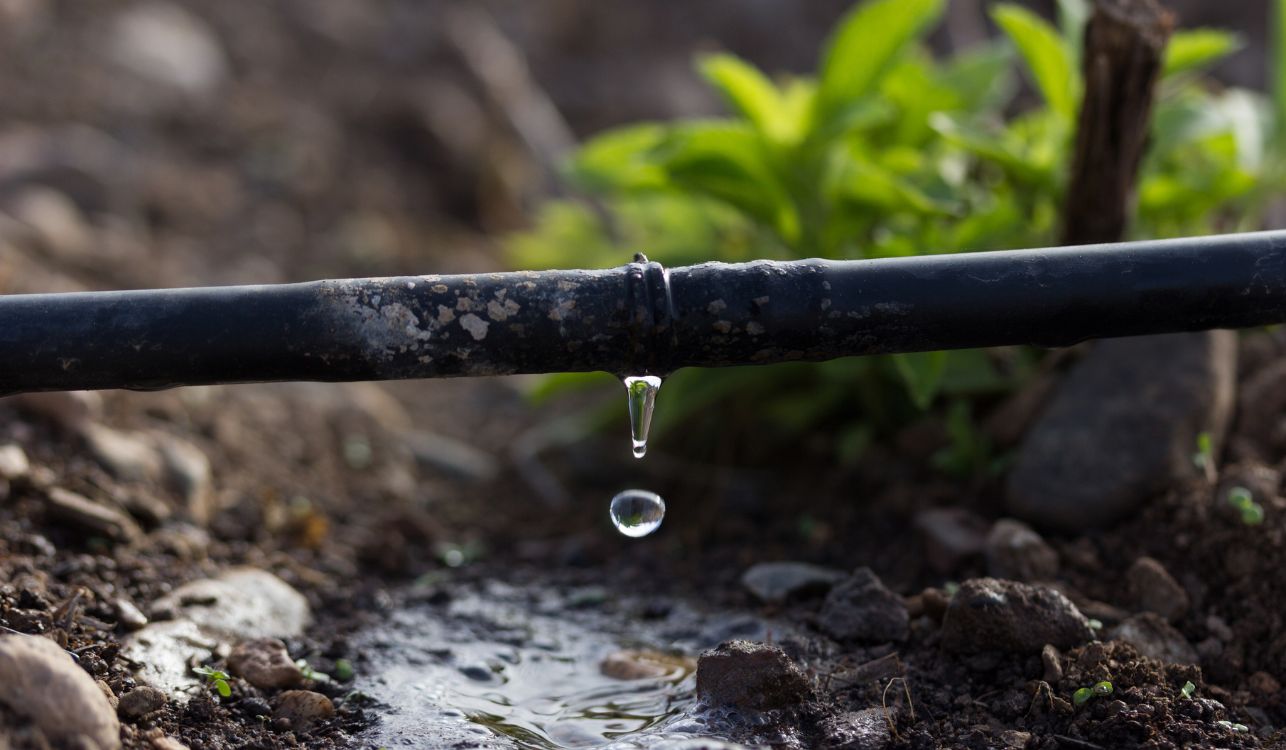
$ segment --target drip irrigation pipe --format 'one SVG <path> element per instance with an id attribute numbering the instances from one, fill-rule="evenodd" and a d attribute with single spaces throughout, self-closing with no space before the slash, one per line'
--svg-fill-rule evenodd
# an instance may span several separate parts
<path id="1" fill-rule="evenodd" d="M 681 367 L 715 367 L 999 345 L 1065 346 L 1088 339 L 1273 324 L 1286 321 L 1286 231 L 1159 241 L 855 261 L 712 263 L 669 269 L 641 257 L 621 268 L 335 280 L 275 285 L 0 296 L 0 394 L 48 390 L 123 388 L 150 390 L 183 385 L 291 380 L 348 381 L 603 370 L 621 375 L 667 374 Z"/>

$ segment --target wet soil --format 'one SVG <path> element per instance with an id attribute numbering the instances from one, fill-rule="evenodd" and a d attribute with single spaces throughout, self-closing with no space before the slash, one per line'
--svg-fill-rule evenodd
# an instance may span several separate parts
<path id="1" fill-rule="evenodd" d="M 309 685 L 336 701 L 337 715 L 303 733 L 273 724 L 268 714 L 277 695 L 233 679 L 227 700 L 210 691 L 124 724 L 124 747 L 146 748 L 165 735 L 193 748 L 349 747 L 371 745 L 396 703 L 363 686 L 391 668 L 372 636 L 383 623 L 446 607 L 493 585 L 548 593 L 568 607 L 547 613 L 519 595 L 535 616 L 601 623 L 604 633 L 633 619 L 690 617 L 730 636 L 779 641 L 787 628 L 815 691 L 805 709 L 721 732 L 731 740 L 824 747 L 834 717 L 878 708 L 894 747 L 1281 747 L 1286 719 L 1286 511 L 1279 471 L 1286 452 L 1273 420 L 1240 418 L 1215 481 L 1176 487 L 1115 529 L 1048 539 L 1062 562 L 1055 584 L 1108 630 L 1133 611 L 1126 574 L 1141 554 L 1160 561 L 1191 599 L 1175 627 L 1200 655 L 1200 665 L 1167 665 L 1119 643 L 1092 643 L 1058 655 L 1059 680 L 1039 656 L 993 652 L 959 657 L 940 648 L 937 613 L 922 604 L 986 569 L 976 555 L 947 570 L 930 568 L 913 520 L 929 507 L 966 507 L 988 521 L 1003 516 L 999 478 L 951 479 L 928 467 L 941 430 L 909 431 L 854 466 L 837 467 L 824 434 L 784 456 L 764 452 L 751 414 L 715 446 L 653 444 L 645 463 L 631 459 L 623 414 L 618 432 L 554 440 L 536 460 L 525 448 L 577 403 L 528 406 L 524 379 L 380 385 L 230 386 L 151 394 L 107 393 L 92 423 L 183 438 L 201 449 L 213 466 L 212 512 L 196 514 L 165 481 L 115 477 L 94 458 L 77 431 L 31 402 L 0 400 L 0 445 L 20 445 L 34 466 L 29 478 L 0 482 L 0 626 L 55 639 L 117 697 L 137 682 L 119 646 L 128 629 L 114 600 L 125 597 L 156 619 L 149 605 L 176 586 L 238 564 L 270 570 L 306 594 L 316 619 L 305 636 L 287 642 L 291 655 L 332 676 L 348 661 L 356 675 Z M 390 0 L 355 16 L 347 3 L 187 3 L 225 52 L 227 73 L 209 88 L 179 92 L 140 79 L 108 59 L 114 4 L 0 3 L 0 293 L 241 282 L 498 268 L 498 253 L 485 232 L 513 225 L 538 191 L 534 165 L 444 42 L 430 12 Z M 913 607 L 909 641 L 838 645 L 816 628 L 820 599 L 760 606 L 738 582 L 747 566 L 769 560 L 807 560 L 847 571 L 866 565 Z M 601 49 L 576 23 L 588 6 L 569 2 L 547 27 L 519 14 L 510 22 L 548 79 L 568 65 L 559 44 Z M 146 534 L 134 542 L 112 542 L 51 513 L 45 497 L 56 486 L 127 511 Z M 607 499 L 631 484 L 663 493 L 670 509 L 661 530 L 641 541 L 620 537 L 607 520 Z M 569 74 L 563 90 L 551 89 L 579 132 L 641 115 L 631 108 L 598 108 Z M 647 88 L 626 87 L 658 115 L 713 107 L 662 75 Z M 1281 337 L 1258 332 L 1243 344 L 1243 382 L 1286 362 Z M 774 67 L 805 66 L 832 15 L 812 10 Z M 1260 478 L 1266 521 L 1250 527 L 1223 500 L 1229 484 Z M 689 29 L 675 39 L 652 39 L 666 70 L 683 65 L 699 34 Z M 428 106 L 425 93 L 484 117 L 464 141 L 457 115 Z M 42 747 L 22 719 L 0 712 L 14 747 Z M 1074 691 L 1109 678 L 1113 695 L 1073 706 Z M 698 14 L 709 37 L 722 33 L 719 14 Z M 1258 393 L 1267 404 L 1286 397 L 1281 386 Z M 782 623 L 777 631 L 736 626 L 766 620 Z M 695 639 L 679 645 L 691 657 L 708 643 Z M 749 28 L 745 52 L 764 42 Z M 682 706 L 689 683 L 672 685 Z M 532 478 L 556 481 L 563 496 Z"/>

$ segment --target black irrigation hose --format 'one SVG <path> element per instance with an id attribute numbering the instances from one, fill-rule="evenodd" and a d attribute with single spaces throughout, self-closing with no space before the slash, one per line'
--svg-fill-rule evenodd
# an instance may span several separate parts
<path id="1" fill-rule="evenodd" d="M 685 366 L 714 367 L 885 353 L 1020 344 L 1059 346 L 1095 338 L 1272 324 L 1286 321 L 1286 231 L 1164 241 L 844 262 L 823 261 L 710 263 L 667 270 L 641 257 L 623 268 L 323 281 L 288 285 L 0 296 L 0 394 L 28 391 L 113 388 L 156 389 L 179 385 L 292 380 L 345 381 L 599 370 L 622 374 L 665 374 Z"/>

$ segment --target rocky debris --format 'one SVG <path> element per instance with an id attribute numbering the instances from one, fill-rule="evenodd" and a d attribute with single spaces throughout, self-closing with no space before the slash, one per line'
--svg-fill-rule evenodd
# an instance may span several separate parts
<path id="1" fill-rule="evenodd" d="M 120 747 L 120 725 L 115 712 L 93 679 L 65 652 L 52 641 L 41 637 L 6 635 L 0 637 L 0 698 L 11 710 L 31 721 L 55 744 L 102 750 L 114 750 Z"/>
<path id="2" fill-rule="evenodd" d="M 986 539 L 985 554 L 988 574 L 993 577 L 1032 582 L 1052 579 L 1057 575 L 1059 564 L 1058 554 L 1036 531 L 1020 521 L 1009 519 L 1000 519 L 993 526 Z"/>
<path id="3" fill-rule="evenodd" d="M 108 684 L 104 681 L 100 679 L 94 682 L 107 700 L 110 706 L 115 710 L 119 707 L 119 700 Z"/>
<path id="4" fill-rule="evenodd" d="M 116 597 L 111 603 L 118 621 L 123 628 L 133 631 L 141 629 L 148 624 L 148 618 L 132 602 L 122 597 Z"/>
<path id="5" fill-rule="evenodd" d="M 1142 655 L 1172 664 L 1198 664 L 1201 658 L 1182 634 L 1157 614 L 1152 612 L 1145 612 L 1133 616 L 1112 630 L 1109 635 L 1111 639 L 1128 643 Z"/>
<path id="6" fill-rule="evenodd" d="M 213 30 L 202 20 L 181 7 L 167 2 L 154 1 L 133 4 L 117 16 L 109 37 L 109 55 L 113 62 L 142 80 L 194 96 L 210 94 L 228 75 L 228 65 L 223 48 Z"/>
<path id="7" fill-rule="evenodd" d="M 152 750 L 189 750 L 188 746 L 175 738 L 167 736 L 153 737 L 150 741 Z"/>
<path id="8" fill-rule="evenodd" d="M 166 610 L 175 612 L 178 617 L 193 621 L 205 632 L 226 640 L 234 640 L 243 638 L 292 637 L 301 633 L 310 620 L 309 606 L 304 596 L 279 578 L 265 571 L 247 567 L 231 568 L 215 578 L 188 582 L 152 604 L 153 611 Z"/>
<path id="9" fill-rule="evenodd" d="M 20 446 L 13 444 L 0 446 L 0 480 L 17 480 L 25 478 L 30 471 L 30 464 L 26 454 Z"/>
<path id="10" fill-rule="evenodd" d="M 785 561 L 761 563 L 751 566 L 741 577 L 741 584 L 759 600 L 771 604 L 783 604 L 788 601 L 826 593 L 837 583 L 845 578 L 846 574 L 840 571 L 807 563 Z"/>
<path id="11" fill-rule="evenodd" d="M 1059 648 L 1071 648 L 1092 639 L 1094 635 L 1088 621 L 1064 595 L 1049 587 L 988 578 L 979 578 L 963 582 L 947 609 L 941 628 L 942 646 L 949 651 L 964 653 L 999 651 L 1028 654 L 1040 653 L 1047 643 Z"/>
<path id="12" fill-rule="evenodd" d="M 155 621 L 123 640 L 122 654 L 142 666 L 135 676 L 141 681 L 163 690 L 173 701 L 186 702 L 193 687 L 199 684 L 191 670 L 192 666 L 208 660 L 214 650 L 232 641 L 246 638 L 297 637 L 310 620 L 309 606 L 304 596 L 276 576 L 261 570 L 243 567 L 230 569 L 218 577 L 184 584 L 153 604 L 153 613 L 164 612 L 175 619 Z"/>
<path id="13" fill-rule="evenodd" d="M 944 590 L 933 587 L 928 587 L 919 593 L 907 598 L 905 601 L 909 617 L 913 619 L 923 616 L 940 623 L 949 604 L 950 597 Z"/>
<path id="14" fill-rule="evenodd" d="M 818 617 L 818 627 L 834 639 L 841 641 L 870 641 L 874 642 L 905 641 L 909 633 L 909 615 L 902 598 L 888 590 L 869 568 L 859 568 L 851 577 L 835 586 L 827 596 Z"/>
<path id="15" fill-rule="evenodd" d="M 260 638 L 239 643 L 233 648 L 227 660 L 229 669 L 233 674 L 242 678 L 257 688 L 266 689 L 278 689 L 297 686 L 305 680 L 303 673 L 291 658 L 284 643 L 276 638 Z"/>
<path id="16" fill-rule="evenodd" d="M 1008 483 L 1008 505 L 1014 515 L 1038 527 L 1074 531 L 1106 525 L 1123 518 L 1156 493 L 1197 472 L 1191 460 L 1199 433 L 1207 432 L 1220 444 L 1233 406 L 1237 347 L 1235 331 L 1209 331 L 1100 341 L 1069 374 L 1022 444 Z"/>
<path id="17" fill-rule="evenodd" d="M 119 541 L 133 543 L 142 537 L 142 531 L 134 520 L 121 511 L 62 488 L 56 487 L 49 490 L 46 495 L 46 508 L 49 515 L 57 520 L 77 526 L 91 533 Z"/>
<path id="18" fill-rule="evenodd" d="M 304 690 L 288 690 L 278 696 L 273 714 L 274 721 L 288 720 L 290 729 L 298 732 L 307 731 L 317 723 L 333 716 L 336 710 L 328 696 L 315 692 Z"/>
<path id="19" fill-rule="evenodd" d="M 101 418 L 103 410 L 102 397 L 95 391 L 52 391 L 19 394 L 5 399 L 20 410 L 49 421 L 63 429 L 71 431 L 78 430 L 81 426 Z"/>
<path id="20" fill-rule="evenodd" d="M 913 524 L 924 544 L 925 559 L 934 570 L 941 574 L 947 574 L 956 570 L 961 564 L 983 552 L 987 528 L 986 520 L 974 513 L 962 508 L 932 508 L 916 514 Z"/>
<path id="21" fill-rule="evenodd" d="M 154 687 L 144 685 L 137 687 L 122 695 L 119 700 L 118 713 L 123 719 L 136 720 L 162 708 L 167 700 L 164 692 Z"/>
<path id="22" fill-rule="evenodd" d="M 1126 573 L 1126 583 L 1131 599 L 1140 609 L 1155 613 L 1171 622 L 1175 622 L 1184 616 L 1188 610 L 1190 602 L 1187 592 L 1169 573 L 1159 561 L 1145 556 L 1137 559 Z"/>
<path id="23" fill-rule="evenodd" d="M 823 722 L 822 729 L 826 737 L 825 747 L 835 750 L 878 750 L 889 746 L 892 742 L 889 720 L 882 708 L 869 708 L 860 711 L 843 713 L 830 717 Z"/>
<path id="24" fill-rule="evenodd" d="M 90 423 L 82 426 L 79 431 L 91 455 L 116 478 L 127 481 L 158 480 L 162 476 L 163 460 L 155 448 L 142 434 L 119 431 L 97 423 Z"/>
<path id="25" fill-rule="evenodd" d="M 695 667 L 690 658 L 647 650 L 623 650 L 607 655 L 600 664 L 600 672 L 605 676 L 620 680 L 652 679 L 661 678 L 671 675 L 690 673 Z"/>
<path id="26" fill-rule="evenodd" d="M 1052 686 L 1056 686 L 1061 682 L 1064 672 L 1062 665 L 1061 655 L 1056 647 L 1050 644 L 1046 644 L 1042 647 L 1041 654 L 1041 658 L 1043 670 L 1043 680 Z"/>
<path id="27" fill-rule="evenodd" d="M 745 641 L 730 641 L 702 654 L 697 663 L 696 690 L 699 699 L 713 706 L 729 706 L 748 711 L 767 711 L 796 705 L 808 699 L 811 693 L 811 687 L 803 672 L 779 647 Z"/>
<path id="28" fill-rule="evenodd" d="M 195 521 L 203 525 L 208 524 L 214 512 L 211 465 L 209 459 L 201 449 L 189 442 L 170 435 L 157 435 L 154 440 L 163 464 L 165 478 L 182 500 L 184 506 Z"/>

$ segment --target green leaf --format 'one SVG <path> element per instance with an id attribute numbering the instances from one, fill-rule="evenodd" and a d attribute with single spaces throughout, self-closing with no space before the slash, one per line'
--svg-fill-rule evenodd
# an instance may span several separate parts
<path id="1" fill-rule="evenodd" d="M 700 58 L 698 65 L 700 72 L 724 97 L 733 110 L 750 122 L 756 129 L 773 140 L 782 143 L 796 143 L 802 135 L 796 103 L 789 107 L 783 95 L 771 81 L 752 65 L 732 55 L 726 54 L 715 54 Z M 798 97 L 800 93 L 797 88 L 793 96 Z"/>
<path id="2" fill-rule="evenodd" d="M 842 110 L 846 104 L 873 91 L 880 78 L 896 60 L 905 47 L 922 33 L 941 13 L 945 5 L 944 0 L 869 0 L 858 5 L 841 20 L 838 28 L 831 38 L 822 59 L 818 103 L 823 118 L 829 119 Z"/>
<path id="3" fill-rule="evenodd" d="M 220 679 L 215 679 L 214 684 L 219 695 L 224 698 L 227 698 L 231 696 L 231 688 L 227 681 Z"/>
<path id="4" fill-rule="evenodd" d="M 658 124 L 648 123 L 611 130 L 594 138 L 582 146 L 570 164 L 569 177 L 583 189 L 601 192 L 660 188 L 665 185 L 665 172 L 651 159 L 655 148 L 664 140 L 667 128 Z"/>
<path id="5" fill-rule="evenodd" d="M 1080 91 L 1080 78 L 1065 44 L 1054 28 L 1033 12 L 1012 4 L 1000 4 L 992 12 L 992 17 L 1018 49 L 1036 86 L 1050 108 L 1069 124 L 1076 116 Z"/>
<path id="6" fill-rule="evenodd" d="M 915 405 L 923 410 L 929 407 L 937 393 L 946 364 L 948 353 L 944 351 L 935 351 L 892 355 L 892 359 Z"/>
<path id="7" fill-rule="evenodd" d="M 1241 38 L 1234 33 L 1212 29 L 1196 29 L 1177 32 L 1172 36 L 1165 52 L 1163 76 L 1169 77 L 1202 69 L 1239 50 L 1243 46 Z"/>
<path id="8" fill-rule="evenodd" d="M 944 65 L 939 74 L 940 82 L 955 92 L 961 101 L 961 108 L 970 113 L 998 110 L 1014 95 L 1015 81 L 1011 71 L 1013 52 L 1010 46 L 998 43 L 986 43 L 960 54 Z"/>

